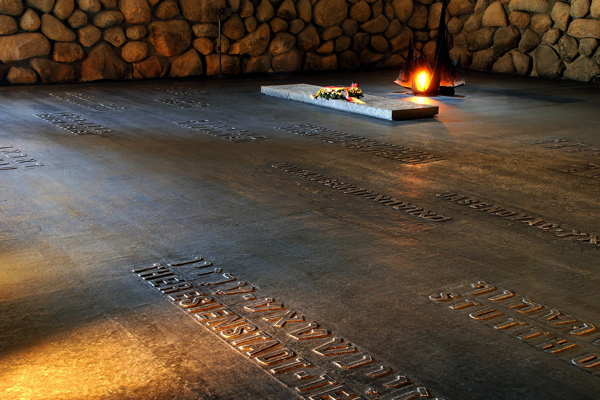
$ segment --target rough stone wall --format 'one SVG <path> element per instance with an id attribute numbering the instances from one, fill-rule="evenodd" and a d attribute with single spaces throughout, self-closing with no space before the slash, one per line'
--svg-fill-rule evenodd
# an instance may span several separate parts
<path id="1" fill-rule="evenodd" d="M 223 74 L 229 75 L 274 72 L 333 70 L 402 66 L 412 37 L 416 49 L 432 58 L 442 3 L 428 0 L 0 0 L 0 82 L 4 84 L 55 83 L 108 79 L 112 80 L 217 75 L 220 67 Z M 452 0 L 448 7 L 448 21 L 453 57 L 459 56 L 466 67 L 508 74 L 528 75 L 589 81 L 600 74 L 600 0 L 572 0 L 568 2 L 549 0 Z M 218 40 L 220 18 L 222 36 Z"/>
<path id="2" fill-rule="evenodd" d="M 452 0 L 448 8 L 450 15 L 447 28 L 452 35 L 454 47 L 450 50 L 453 58 L 461 57 L 470 68 L 507 74 L 527 75 L 551 78 L 563 78 L 581 81 L 590 81 L 600 76 L 600 51 L 598 47 L 600 36 L 600 0 L 573 0 L 569 2 L 549 0 L 478 0 L 474 3 L 468 0 Z M 429 11 L 433 14 L 436 4 L 432 4 Z"/>

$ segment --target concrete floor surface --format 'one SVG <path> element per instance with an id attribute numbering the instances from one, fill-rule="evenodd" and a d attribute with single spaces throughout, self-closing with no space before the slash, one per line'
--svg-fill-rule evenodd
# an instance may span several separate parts
<path id="1" fill-rule="evenodd" d="M 5 399 L 191 399 L 250 400 L 313 399 L 580 400 L 600 398 L 600 240 L 600 113 L 600 85 L 471 73 L 453 97 L 414 98 L 394 83 L 395 70 L 362 73 L 0 87 L 0 398 Z M 357 80 L 366 93 L 403 101 L 428 102 L 441 108 L 436 118 L 405 121 L 387 121 L 260 95 L 260 85 L 305 83 L 322 86 L 347 85 Z M 255 332 L 234 332 L 216 324 L 225 316 L 242 317 Z M 172 282 L 190 283 L 197 293 L 177 298 Z M 219 316 L 192 304 L 203 291 Z M 277 361 L 274 354 L 286 350 L 295 356 Z"/>

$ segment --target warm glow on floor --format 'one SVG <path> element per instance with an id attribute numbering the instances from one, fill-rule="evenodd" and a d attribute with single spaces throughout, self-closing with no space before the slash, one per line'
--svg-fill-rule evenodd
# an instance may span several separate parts
<path id="1" fill-rule="evenodd" d="M 408 101 L 422 105 L 430 105 L 434 106 L 435 105 L 439 106 L 440 102 L 430 97 L 426 96 L 417 95 L 415 96 L 409 97 L 404 100 Z"/>
<path id="2" fill-rule="evenodd" d="M 144 348 L 135 346 L 127 331 L 113 322 L 102 321 L 95 324 L 80 326 L 75 330 L 60 332 L 35 344 L 24 347 L 1 357 L 0 390 L 3 399 L 26 400 L 91 400 L 112 399 L 133 397 L 140 398 L 153 392 L 161 392 L 161 387 L 168 388 L 170 382 L 177 382 L 177 378 L 156 361 L 153 355 Z"/>

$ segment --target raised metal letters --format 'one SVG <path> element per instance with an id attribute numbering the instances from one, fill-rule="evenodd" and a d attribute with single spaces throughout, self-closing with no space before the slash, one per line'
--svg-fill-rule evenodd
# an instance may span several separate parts
<path id="1" fill-rule="evenodd" d="M 297 124 L 292 126 L 280 127 L 276 127 L 275 129 L 313 138 L 329 143 L 336 144 L 349 148 L 367 152 L 373 155 L 383 157 L 408 164 L 419 164 L 444 160 L 443 157 L 426 152 L 417 150 L 399 145 L 391 144 L 370 139 L 360 136 L 346 133 L 319 126 L 307 124 Z"/>
<path id="2" fill-rule="evenodd" d="M 358 352 L 357 348 L 353 345 L 343 339 L 335 337 L 327 342 L 313 349 L 315 353 L 325 357 L 338 356 L 343 354 L 354 353 Z"/>
<path id="3" fill-rule="evenodd" d="M 187 128 L 196 130 L 202 133 L 206 134 L 237 143 L 247 142 L 265 139 L 269 139 L 269 136 L 262 135 L 232 126 L 227 124 L 206 120 L 189 120 L 191 121 L 175 122 L 175 124 L 183 126 Z"/>
<path id="4" fill-rule="evenodd" d="M 80 116 L 66 112 L 58 112 L 60 113 L 40 114 L 35 114 L 35 116 L 43 120 L 59 127 L 77 135 L 95 134 L 104 133 L 113 133 L 115 131 L 98 124 L 92 122 Z"/>
<path id="5" fill-rule="evenodd" d="M 444 222 L 452 219 L 451 217 L 447 217 L 432 211 L 425 210 L 417 206 L 392 198 L 375 193 L 363 188 L 358 188 L 354 185 L 341 182 L 336 179 L 317 174 L 293 165 L 286 163 L 280 163 L 278 164 L 272 164 L 271 167 L 282 170 L 302 178 L 312 180 L 338 190 L 343 190 L 343 194 L 350 194 L 363 197 L 376 202 L 392 209 L 404 212 L 404 213 L 435 222 Z M 383 202 L 379 200 L 385 197 L 387 201 Z"/>
<path id="6" fill-rule="evenodd" d="M 207 94 L 207 92 L 190 87 L 185 87 L 181 88 L 167 88 L 161 89 L 165 92 L 176 95 L 181 96 L 202 96 Z"/>
<path id="7" fill-rule="evenodd" d="M 357 360 L 356 360 L 349 362 L 338 361 L 334 361 L 333 364 L 343 369 L 352 369 L 364 366 L 373 362 L 374 362 L 374 359 L 369 355 L 363 355 L 362 357 Z"/>
<path id="8" fill-rule="evenodd" d="M 291 338 L 298 340 L 311 340 L 323 338 L 331 335 L 327 329 L 323 328 L 319 328 L 318 324 L 312 322 L 305 326 L 287 333 Z"/>
<path id="9" fill-rule="evenodd" d="M 23 168 L 24 169 L 28 169 L 43 166 L 44 164 L 33 158 L 24 153 L 20 150 L 11 146 L 0 146 L 0 171 L 15 170 Z"/>
<path id="10" fill-rule="evenodd" d="M 180 108 L 184 108 L 188 109 L 191 108 L 208 107 L 209 105 L 207 102 L 199 100 L 193 99 L 189 99 L 182 97 L 177 98 L 166 98 L 154 99 L 158 102 Z"/>
<path id="11" fill-rule="evenodd" d="M 409 392 L 394 398 L 391 400 L 413 400 L 419 398 L 429 397 L 429 394 L 426 388 L 422 387 L 418 387 L 413 390 Z"/>
<path id="12" fill-rule="evenodd" d="M 477 207 L 477 205 L 483 203 L 478 200 L 470 198 L 451 192 L 435 194 L 438 198 L 458 204 L 463 205 L 512 221 L 518 221 L 526 225 L 537 228 L 545 232 L 549 232 L 560 238 L 574 239 L 580 242 L 593 245 L 600 246 L 600 242 L 597 235 L 585 233 L 553 223 L 546 221 L 542 218 L 514 211 L 504 209 L 497 206 Z M 505 211 L 497 211 L 499 209 Z"/>
<path id="13" fill-rule="evenodd" d="M 564 173 L 576 176 L 595 179 L 600 179 L 600 165 L 592 163 L 585 164 L 573 165 L 567 167 L 559 168 L 547 168 L 551 170 Z"/>
<path id="14" fill-rule="evenodd" d="M 95 111 L 101 111 L 124 110 L 128 108 L 117 104 L 113 103 L 80 93 L 64 92 L 66 93 L 47 93 L 51 96 L 89 108 Z"/>
<path id="15" fill-rule="evenodd" d="M 600 342 L 600 332 L 594 324 L 580 320 L 573 316 L 556 309 L 548 307 L 518 295 L 510 290 L 502 289 L 483 281 L 480 281 L 449 290 L 435 293 L 427 297 L 434 304 L 448 304 L 449 309 L 454 310 L 491 327 L 535 348 L 557 357 L 578 367 L 582 370 L 593 373 L 600 371 L 600 359 L 597 353 Z"/>
<path id="16" fill-rule="evenodd" d="M 583 157 L 600 157 L 600 149 L 587 144 L 572 141 L 568 139 L 557 139 L 543 140 L 531 143 L 529 145 L 540 145 L 546 149 L 556 150 L 564 152 Z"/>
<path id="17" fill-rule="evenodd" d="M 198 281 L 196 266 L 207 261 L 198 256 L 190 260 L 167 263 L 156 263 L 132 271 L 150 286 L 166 296 L 172 302 L 243 355 L 252 360 L 266 372 L 289 388 L 298 396 L 307 400 L 366 400 L 362 394 L 375 394 L 380 398 L 413 399 L 419 397 L 430 398 L 428 390 L 415 384 L 403 374 L 382 363 L 343 338 L 335 336 L 327 329 L 314 322 L 306 323 L 306 317 L 287 307 L 276 299 L 257 295 L 258 288 L 246 282 L 232 281 L 233 274 L 219 271 L 220 278 L 209 285 Z M 283 343 L 301 347 L 307 358 L 297 356 L 298 352 Z M 580 359 L 580 364 L 591 363 L 586 359 Z M 219 288 L 210 294 L 212 286 Z"/>

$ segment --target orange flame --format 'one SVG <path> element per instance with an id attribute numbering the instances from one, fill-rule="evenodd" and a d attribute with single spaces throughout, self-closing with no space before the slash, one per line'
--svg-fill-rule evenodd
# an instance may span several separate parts
<path id="1" fill-rule="evenodd" d="M 431 79 L 431 78 L 430 74 L 426 71 L 422 71 L 418 72 L 414 79 L 415 88 L 418 92 L 422 92 L 426 91 L 430 83 Z"/>

